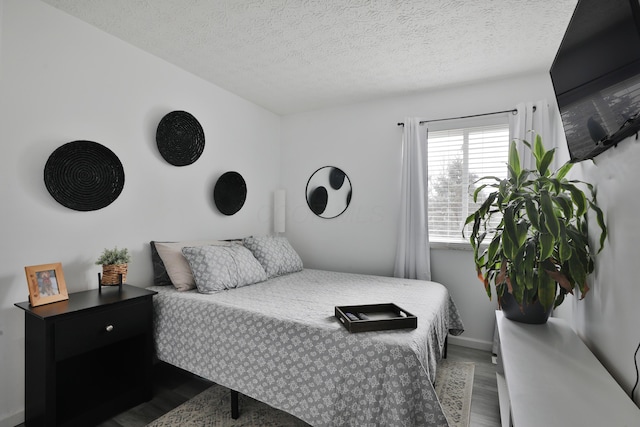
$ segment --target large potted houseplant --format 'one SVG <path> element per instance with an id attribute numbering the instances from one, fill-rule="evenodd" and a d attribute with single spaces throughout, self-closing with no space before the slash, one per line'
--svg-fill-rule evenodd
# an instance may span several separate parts
<path id="1" fill-rule="evenodd" d="M 536 170 L 522 168 L 514 140 L 510 146 L 508 162 L 508 177 L 504 179 L 489 176 L 481 178 L 473 196 L 475 201 L 488 190 L 492 190 L 477 210 L 466 219 L 465 225 L 473 223 L 470 236 L 478 277 L 482 282 L 490 299 L 495 287 L 499 305 L 507 318 L 528 323 L 546 323 L 552 309 L 562 303 L 567 293 L 572 295 L 577 287 L 581 300 L 588 292 L 587 276 L 594 270 L 594 251 L 589 241 L 588 232 L 591 224 L 588 219 L 590 211 L 599 226 L 599 252 L 602 248 L 607 235 L 603 212 L 597 205 L 593 185 L 575 180 L 565 178 L 573 164 L 568 162 L 553 173 L 549 169 L 556 149 L 545 150 L 540 137 L 536 135 L 534 144 L 523 141 L 536 160 Z"/>
<path id="2" fill-rule="evenodd" d="M 132 260 L 127 248 L 119 249 L 116 247 L 112 249 L 105 249 L 95 263 L 97 265 L 102 265 L 102 275 L 100 281 L 102 285 L 118 285 L 126 282 L 128 267 L 128 263 Z"/>

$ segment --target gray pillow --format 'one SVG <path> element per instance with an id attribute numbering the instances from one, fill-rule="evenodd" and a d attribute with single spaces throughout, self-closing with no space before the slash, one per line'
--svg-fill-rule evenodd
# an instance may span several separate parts
<path id="1" fill-rule="evenodd" d="M 263 267 L 269 279 L 270 278 L 299 271 L 303 269 L 303 264 L 301 259 L 285 237 L 277 236 L 263 236 L 259 237 L 250 237 L 243 239 L 243 245 L 250 250 Z"/>
<path id="2" fill-rule="evenodd" d="M 188 262 L 192 272 L 196 287 L 200 293 L 208 294 L 260 282 L 267 279 L 266 272 L 248 249 L 240 245 L 234 245 L 222 246 L 218 245 L 182 248 L 182 253 Z"/>
<path id="3" fill-rule="evenodd" d="M 162 242 L 155 242 L 155 248 L 162 261 L 171 282 L 175 288 L 181 291 L 191 290 L 195 288 L 195 282 L 189 265 L 181 251 L 183 247 L 195 247 L 215 245 L 228 246 L 233 243 L 219 240 L 198 240 L 196 241 Z"/>

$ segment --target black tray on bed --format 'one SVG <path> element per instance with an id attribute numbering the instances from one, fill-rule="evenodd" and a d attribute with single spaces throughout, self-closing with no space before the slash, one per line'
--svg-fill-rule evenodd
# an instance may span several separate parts
<path id="1" fill-rule="evenodd" d="M 412 328 L 413 329 L 417 328 L 417 317 L 403 309 L 392 303 L 386 303 L 382 304 L 357 305 L 353 306 L 335 306 L 335 315 L 350 333 L 359 332 Z M 358 319 L 350 319 L 347 313 L 355 315 Z"/>

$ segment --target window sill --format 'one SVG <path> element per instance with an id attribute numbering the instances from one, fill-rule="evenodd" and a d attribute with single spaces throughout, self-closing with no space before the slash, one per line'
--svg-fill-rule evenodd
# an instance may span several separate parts
<path id="1" fill-rule="evenodd" d="M 470 243 L 465 241 L 459 241 L 455 242 L 451 241 L 429 241 L 429 245 L 431 249 L 459 250 L 474 251 Z"/>

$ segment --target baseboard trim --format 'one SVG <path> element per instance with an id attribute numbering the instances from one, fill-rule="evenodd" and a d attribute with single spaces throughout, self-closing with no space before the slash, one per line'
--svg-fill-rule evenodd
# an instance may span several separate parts
<path id="1" fill-rule="evenodd" d="M 24 414 L 24 410 L 21 410 L 4 418 L 0 419 L 0 427 L 14 427 L 25 422 Z"/>
<path id="2" fill-rule="evenodd" d="M 448 339 L 450 344 L 454 345 L 458 345 L 464 347 L 477 349 L 487 351 L 491 351 L 492 349 L 493 343 L 489 341 L 474 339 L 475 338 L 460 337 L 449 335 Z"/>

